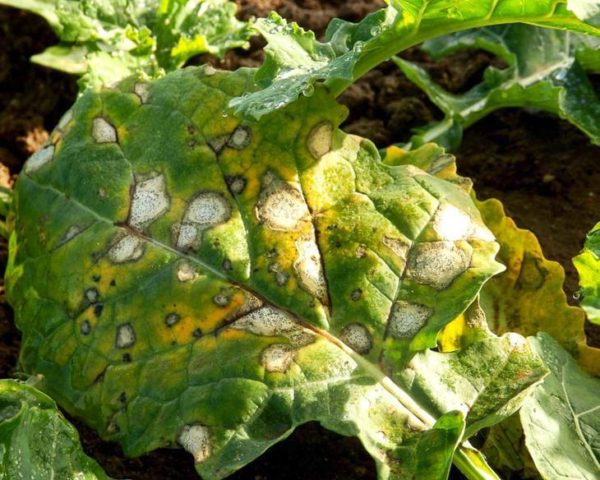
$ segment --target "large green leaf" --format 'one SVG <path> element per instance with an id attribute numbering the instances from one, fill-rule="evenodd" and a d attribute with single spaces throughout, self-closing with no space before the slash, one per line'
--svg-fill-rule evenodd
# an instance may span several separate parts
<path id="1" fill-rule="evenodd" d="M 396 63 L 412 82 L 418 85 L 445 114 L 445 118 L 416 130 L 416 134 L 411 140 L 413 147 L 432 141 L 454 150 L 460 145 L 463 130 L 495 110 L 508 107 L 531 107 L 551 112 L 569 121 L 587 134 L 593 143 L 600 144 L 600 101 L 582 66 L 575 59 L 577 44 L 581 59 L 589 58 L 587 44 L 567 32 L 517 24 L 492 27 L 452 34 L 425 42 L 423 49 L 436 60 L 465 49 L 479 48 L 496 54 L 508 63 L 508 67 L 500 70 L 493 67 L 486 69 L 482 82 L 464 94 L 454 94 L 447 91 L 433 80 L 425 70 L 413 63 L 396 57 Z"/>
<path id="2" fill-rule="evenodd" d="M 325 81 L 333 94 L 339 94 L 355 80 L 374 67 L 402 50 L 431 38 L 461 30 L 500 24 L 521 22 L 600 35 L 593 7 L 598 1 L 587 2 L 546 0 L 486 0 L 474 2 L 451 2 L 447 0 L 393 0 L 388 7 L 369 15 L 357 24 L 335 19 L 329 24 L 325 43 L 317 42 L 312 32 L 306 32 L 295 24 L 288 24 L 276 14 L 256 22 L 255 27 L 267 39 L 266 60 L 256 79 L 262 90 L 233 100 L 231 104 L 237 111 L 256 118 L 290 103 L 303 94 L 310 95 L 316 82 Z"/>
<path id="3" fill-rule="evenodd" d="M 438 332 L 473 303 L 485 281 L 502 269 L 494 260 L 498 247 L 466 190 L 444 179 L 447 156 L 431 145 L 404 157 L 404 164 L 383 164 L 373 143 L 337 129 L 346 113 L 324 89 L 254 123 L 226 115 L 229 100 L 249 88 L 256 72 L 248 69 L 225 74 L 206 68 L 180 70 L 152 83 L 131 79 L 112 90 L 84 94 L 51 135 L 51 142 L 29 160 L 15 190 L 16 220 L 6 281 L 8 295 L 23 333 L 22 368 L 44 376 L 43 386 L 66 410 L 84 418 L 106 438 L 119 441 L 130 456 L 178 443 L 195 455 L 199 471 L 208 478 L 222 478 L 289 434 L 297 424 L 314 420 L 339 433 L 358 436 L 376 461 L 381 478 L 445 478 L 455 450 L 464 436 L 514 413 L 527 389 L 541 380 L 546 370 L 519 335 L 496 336 L 483 331 L 452 355 L 427 350 L 437 343 Z M 460 449 L 459 465 L 472 458 Z"/>
<path id="4" fill-rule="evenodd" d="M 600 222 L 590 232 L 587 236 L 584 248 L 581 254 L 575 257 L 573 261 L 579 273 L 582 299 L 580 304 L 587 314 L 589 320 L 594 323 L 600 324 Z"/>
<path id="5" fill-rule="evenodd" d="M 45 66 L 84 76 L 82 80 L 82 86 L 111 85 L 132 74 L 142 71 L 152 77 L 182 66 L 191 56 L 208 52 L 222 57 L 228 49 L 246 45 L 251 33 L 249 26 L 235 18 L 236 4 L 227 0 L 6 0 L 0 0 L 0 4 L 28 10 L 43 16 L 55 31 L 61 43 L 33 56 L 32 60 Z"/>
<path id="6" fill-rule="evenodd" d="M 528 339 L 531 345 L 542 358 L 552 372 L 524 403 L 520 415 L 525 434 L 526 445 L 542 477 L 549 480 L 560 478 L 576 480 L 596 480 L 600 474 L 600 380 L 592 377 L 581 370 L 569 355 L 548 335 L 540 334 Z"/>
<path id="7" fill-rule="evenodd" d="M 110 480 L 97 463 L 85 455 L 81 447 L 77 431 L 59 412 L 54 401 L 32 385 L 14 380 L 0 380 L 0 478 L 7 479 L 49 480 L 54 479 Z"/>

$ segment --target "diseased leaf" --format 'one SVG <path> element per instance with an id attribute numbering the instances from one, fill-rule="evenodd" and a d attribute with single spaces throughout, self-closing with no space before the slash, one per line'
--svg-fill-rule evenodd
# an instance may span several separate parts
<path id="1" fill-rule="evenodd" d="M 589 320 L 594 323 L 600 324 L 600 222 L 589 232 L 582 253 L 573 259 L 574 264 L 578 271 L 580 279 L 581 293 L 583 297 L 581 301 L 581 306 L 585 311 Z"/>
<path id="2" fill-rule="evenodd" d="M 431 145 L 402 158 L 405 163 L 382 162 L 372 142 L 339 131 L 345 112 L 324 89 L 256 122 L 244 122 L 226 113 L 230 98 L 250 89 L 256 71 L 243 69 L 233 73 L 192 68 L 176 71 L 152 83 L 130 78 L 115 89 L 85 93 L 60 123 L 49 144 L 29 159 L 16 187 L 15 215 L 6 286 L 23 339 L 20 363 L 27 372 L 44 374 L 43 386 L 66 410 L 84 418 L 106 438 L 120 442 L 129 456 L 177 443 L 195 455 L 199 472 L 207 478 L 223 478 L 289 434 L 299 424 L 314 420 L 341 434 L 358 436 L 376 461 L 381 478 L 444 479 L 462 437 L 514 413 L 526 391 L 546 374 L 540 361 L 515 334 L 497 337 L 481 328 L 462 351 L 446 354 L 426 350 L 436 345 L 439 331 L 471 305 L 485 282 L 502 268 L 494 259 L 498 247 L 460 180 L 448 181 L 448 157 Z"/>
<path id="3" fill-rule="evenodd" d="M 44 480 L 59 479 L 110 480 L 99 465 L 84 453 L 79 442 L 79 435 L 73 426 L 62 416 L 53 400 L 30 384 L 5 379 L 0 381 L 0 477 L 8 479 L 27 479 Z"/>
<path id="4" fill-rule="evenodd" d="M 256 119 L 290 103 L 302 95 L 310 95 L 316 82 L 324 81 L 335 95 L 339 94 L 355 80 L 374 67 L 401 51 L 425 40 L 456 31 L 499 24 L 520 22 L 537 24 L 541 26 L 600 35 L 593 10 L 582 6 L 580 2 L 557 3 L 553 0 L 487 0 L 475 2 L 449 2 L 445 0 L 391 0 L 388 7 L 368 15 L 360 22 L 355 24 L 335 18 L 329 25 L 324 43 L 316 41 L 312 33 L 306 32 L 295 24 L 288 24 L 276 14 L 257 21 L 256 27 L 268 42 L 265 62 L 257 74 L 257 82 L 262 89 L 233 100 L 231 104 L 235 111 Z"/>
<path id="5" fill-rule="evenodd" d="M 600 349 L 587 345 L 584 329 L 585 315 L 580 308 L 568 306 L 563 288 L 564 278 L 564 269 L 556 262 L 547 260 L 544 256 L 540 245 L 532 232 L 517 227 L 512 219 L 507 217 L 500 202 L 493 199 L 482 202 L 476 201 L 484 222 L 493 233 L 500 245 L 498 260 L 508 267 L 506 271 L 490 280 L 483 289 L 481 295 L 481 304 L 486 313 L 490 326 L 495 333 L 500 334 L 511 331 L 527 336 L 543 331 L 551 335 L 576 358 L 580 365 L 594 375 L 600 375 Z"/>
<path id="6" fill-rule="evenodd" d="M 544 479 L 566 478 L 564 479 L 590 480 L 597 479 L 600 474 L 600 447 L 598 441 L 600 437 L 600 380 L 592 377 L 581 370 L 567 352 L 562 349 L 551 337 L 544 333 L 528 339 L 533 349 L 543 358 L 551 373 L 524 403 L 520 411 L 521 420 L 525 433 L 526 444 L 538 470 Z"/>
<path id="7" fill-rule="evenodd" d="M 134 73 L 144 72 L 151 78 L 180 67 L 192 56 L 203 53 L 209 53 L 222 57 L 228 49 L 245 46 L 252 33 L 248 24 L 235 19 L 236 4 L 226 0 L 9 0 L 0 0 L 0 4 L 28 10 L 45 17 L 62 43 L 33 56 L 32 61 L 48 67 L 83 76 L 81 83 L 82 88 L 111 85 Z"/>
<path id="8" fill-rule="evenodd" d="M 426 41 L 422 48 L 436 60 L 465 49 L 483 49 L 500 57 L 509 64 L 505 69 L 487 68 L 482 82 L 464 94 L 454 94 L 447 91 L 433 80 L 426 71 L 414 63 L 398 58 L 393 59 L 409 79 L 425 91 L 428 96 L 446 115 L 443 120 L 417 129 L 411 140 L 413 147 L 429 142 L 435 142 L 452 150 L 457 149 L 462 140 L 462 131 L 497 109 L 512 107 L 529 107 L 551 112 L 567 120 L 588 135 L 593 143 L 600 144 L 600 101 L 582 66 L 575 57 L 583 59 L 586 66 L 593 68 L 593 62 L 585 59 L 593 56 L 587 53 L 585 40 L 580 40 L 567 32 L 552 30 L 525 25 L 512 24 L 462 32 Z"/>

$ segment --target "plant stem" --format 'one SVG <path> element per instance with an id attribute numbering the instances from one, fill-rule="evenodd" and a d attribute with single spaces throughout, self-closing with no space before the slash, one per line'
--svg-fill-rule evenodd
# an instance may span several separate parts
<path id="1" fill-rule="evenodd" d="M 458 448 L 454 454 L 453 463 L 468 480 L 501 480 L 496 474 L 485 462 L 483 458 L 477 459 L 484 465 L 478 466 L 472 457 L 479 453 L 464 444 Z M 468 454 L 470 450 L 471 455 Z"/>

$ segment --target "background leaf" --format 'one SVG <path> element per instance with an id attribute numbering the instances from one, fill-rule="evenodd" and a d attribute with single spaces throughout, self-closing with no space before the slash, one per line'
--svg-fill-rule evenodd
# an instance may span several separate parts
<path id="1" fill-rule="evenodd" d="M 461 144 L 463 130 L 495 110 L 510 107 L 524 107 L 535 108 L 553 113 L 570 122 L 587 134 L 593 143 L 600 144 L 600 127 L 596 119 L 600 116 L 600 100 L 578 59 L 582 59 L 586 67 L 594 69 L 593 58 L 598 57 L 589 53 L 587 38 L 574 36 L 567 32 L 552 30 L 525 25 L 512 24 L 456 33 L 427 41 L 422 48 L 436 60 L 465 49 L 481 49 L 491 52 L 507 62 L 508 68 L 487 67 L 482 82 L 463 94 L 450 93 L 431 79 L 427 72 L 414 63 L 398 58 L 393 60 L 411 81 L 420 87 L 445 115 L 443 120 L 417 129 L 410 143 L 416 146 L 429 142 L 435 142 L 453 151 Z M 589 42 L 594 42 L 596 38 L 590 38 Z"/>
<path id="2" fill-rule="evenodd" d="M 598 35 L 599 31 L 588 11 L 582 8 L 574 9 L 582 16 L 579 20 L 564 4 L 549 0 L 538 1 L 522 0 L 463 2 L 450 5 L 446 0 L 406 1 L 391 1 L 389 7 L 370 14 L 357 24 L 337 19 L 333 20 L 328 27 L 324 44 L 316 41 L 313 36 L 294 24 L 289 25 L 277 15 L 273 14 L 267 19 L 261 19 L 257 24 L 257 29 L 268 41 L 265 63 L 258 73 L 257 82 L 261 87 L 259 91 L 234 99 L 231 104 L 235 111 L 256 119 L 295 100 L 300 96 L 312 92 L 316 82 L 325 81 L 334 95 L 340 94 L 357 78 L 400 51 L 429 39 L 455 31 L 498 24 L 520 22 L 539 24 L 546 27 L 570 30 Z"/>
<path id="3" fill-rule="evenodd" d="M 600 397 L 600 380 L 593 378 L 581 370 L 569 355 L 549 336 L 544 333 L 528 339 L 535 350 L 543 359 L 552 372 L 524 403 L 520 413 L 521 421 L 525 432 L 526 444 L 542 477 L 547 479 L 562 478 L 582 480 L 596 479 L 600 470 L 600 451 L 598 440 L 600 433 L 600 406 L 598 402 Z"/>
<path id="4" fill-rule="evenodd" d="M 83 452 L 76 429 L 62 416 L 52 399 L 31 385 L 14 380 L 0 380 L 0 467 L 3 477 L 9 479 L 23 478 L 40 480 L 53 479 L 110 480 L 99 465 Z"/>
<path id="5" fill-rule="evenodd" d="M 580 304 L 587 314 L 589 320 L 594 323 L 600 324 L 600 223 L 598 223 L 590 232 L 587 236 L 584 249 L 580 255 L 575 257 L 573 261 L 578 271 L 580 279 L 581 293 L 583 297 Z"/>
<path id="6" fill-rule="evenodd" d="M 209 53 L 222 57 L 228 49 L 245 46 L 252 33 L 247 23 L 235 19 L 236 4 L 227 0 L 37 0 L 0 0 L 1 4 L 29 10 L 42 16 L 47 20 L 61 41 L 59 45 L 50 47 L 45 51 L 32 57 L 33 61 L 48 67 L 83 76 L 80 84 L 82 88 L 113 84 L 134 73 L 144 72 L 151 78 L 180 67 L 192 56 L 203 53 Z"/>

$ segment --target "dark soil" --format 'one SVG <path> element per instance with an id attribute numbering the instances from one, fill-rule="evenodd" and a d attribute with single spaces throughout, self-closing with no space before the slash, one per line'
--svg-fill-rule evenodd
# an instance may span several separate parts
<path id="1" fill-rule="evenodd" d="M 518 224 L 535 232 L 549 258 L 559 261 L 567 272 L 565 288 L 570 299 L 577 289 L 577 276 L 570 260 L 582 246 L 586 233 L 600 217 L 600 149 L 590 145 L 586 137 L 569 124 L 549 115 L 519 110 L 506 110 L 490 116 L 467 131 L 461 148 L 457 155 L 460 173 L 473 178 L 480 198 L 499 197 Z M 0 185 L 11 185 L 25 159 L 46 140 L 48 133 L 75 98 L 77 81 L 72 77 L 35 66 L 28 61 L 30 56 L 55 43 L 56 39 L 44 21 L 32 15 L 0 7 Z M 375 468 L 373 462 L 356 439 L 341 437 L 326 431 L 314 423 L 299 428 L 285 441 L 275 446 L 253 463 L 231 477 L 237 480 L 375 479 Z M 411 129 L 441 116 L 437 108 L 390 63 L 370 73 L 346 92 L 341 99 L 352 111 L 344 127 L 346 131 L 369 137 L 382 147 L 409 139 Z M 101 441 L 90 429 L 77 422 L 86 451 L 100 462 L 110 475 L 120 478 L 166 480 L 197 478 L 190 455 L 180 450 L 161 450 L 137 459 L 125 459 L 117 445 Z M 321 35 L 333 15 L 355 21 L 382 5 L 384 1 L 352 0 L 299 0 L 238 0 L 242 17 L 266 15 L 272 9 Z M 465 91 L 478 82 L 487 65 L 500 63 L 487 53 L 476 51 L 463 53 L 436 63 L 414 49 L 405 53 L 407 57 L 422 64 L 438 82 L 453 92 Z M 20 336 L 13 324 L 11 308 L 0 298 L 0 378 L 14 375 Z M 223 61 L 201 58 L 196 61 L 210 61 L 224 68 L 259 65 L 262 59 L 261 40 L 254 40 L 251 50 L 230 52 Z M 6 243 L 0 243 L 0 269 L 6 264 Z M 600 345 L 598 330 L 589 329 L 594 344 Z"/>

